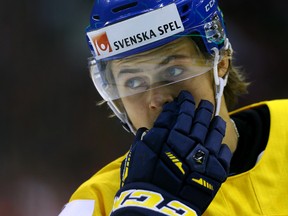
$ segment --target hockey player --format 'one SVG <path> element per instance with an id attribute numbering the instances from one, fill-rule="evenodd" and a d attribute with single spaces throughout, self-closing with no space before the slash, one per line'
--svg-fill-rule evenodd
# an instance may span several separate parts
<path id="1" fill-rule="evenodd" d="M 258 103 L 229 113 L 238 95 L 246 92 L 247 85 L 240 71 L 235 68 L 232 61 L 233 51 L 227 36 L 225 24 L 217 0 L 96 0 L 91 15 L 90 25 L 87 29 L 87 39 L 93 55 L 89 62 L 91 77 L 99 93 L 120 120 L 125 128 L 135 134 L 135 140 L 127 154 L 112 162 L 79 187 L 59 216 L 134 215 L 250 215 L 288 215 L 288 190 L 285 185 L 288 179 L 288 155 L 287 100 L 277 100 Z"/>

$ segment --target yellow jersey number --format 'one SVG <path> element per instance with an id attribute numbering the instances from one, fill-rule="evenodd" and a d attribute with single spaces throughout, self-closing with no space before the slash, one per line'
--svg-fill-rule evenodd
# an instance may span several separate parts
<path id="1" fill-rule="evenodd" d="M 158 205 L 162 203 L 164 199 L 161 194 L 155 192 L 144 190 L 139 190 L 133 189 L 131 190 L 123 191 L 120 195 L 119 197 L 115 197 L 114 201 L 113 210 L 114 211 L 121 208 L 130 207 L 137 207 L 149 209 L 163 214 L 174 216 L 197 216 L 196 212 L 192 209 L 184 204 L 176 200 L 171 201 L 165 205 Z M 157 206 L 162 206 L 160 207 Z"/>

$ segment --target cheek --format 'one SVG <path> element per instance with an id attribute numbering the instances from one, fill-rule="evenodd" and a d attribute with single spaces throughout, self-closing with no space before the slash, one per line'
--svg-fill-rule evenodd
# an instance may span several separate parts
<path id="1" fill-rule="evenodd" d="M 201 100 L 206 100 L 210 101 L 213 105 L 215 104 L 214 93 L 214 91 L 210 83 L 201 82 L 201 85 L 200 85 L 196 88 L 191 91 L 191 92 L 194 97 L 195 101 L 197 105 L 199 104 Z"/>
<path id="2" fill-rule="evenodd" d="M 129 98 L 123 98 L 122 101 L 126 111 L 130 120 L 133 124 L 136 129 L 137 129 L 140 127 L 148 127 L 147 122 L 146 124 L 147 118 L 147 108 L 145 108 L 145 100 L 140 98 L 131 97 Z"/>

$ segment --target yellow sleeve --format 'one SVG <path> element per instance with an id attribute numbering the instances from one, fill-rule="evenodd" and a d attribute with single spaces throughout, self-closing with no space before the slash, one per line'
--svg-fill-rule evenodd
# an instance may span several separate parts
<path id="1" fill-rule="evenodd" d="M 115 194 L 119 190 L 120 186 L 120 168 L 121 164 L 125 157 L 125 155 L 108 164 L 93 176 L 87 181 L 82 184 L 74 193 L 62 211 L 59 216 L 98 216 L 102 216 L 109 215 L 112 209 Z"/>

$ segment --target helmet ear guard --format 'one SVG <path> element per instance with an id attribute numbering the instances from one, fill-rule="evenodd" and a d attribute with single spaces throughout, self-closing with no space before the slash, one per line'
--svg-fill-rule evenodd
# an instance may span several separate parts
<path id="1" fill-rule="evenodd" d="M 107 101 L 107 103 L 110 109 L 113 111 L 116 116 L 117 117 L 122 121 L 120 122 L 125 122 L 127 119 L 126 113 L 122 111 L 120 111 L 120 110 L 115 103 L 116 102 Z"/>
<path id="2" fill-rule="evenodd" d="M 224 92 L 224 89 L 226 85 L 228 80 L 229 72 L 226 72 L 226 73 L 223 78 L 219 76 L 218 71 L 218 64 L 220 61 L 221 54 L 220 54 L 218 49 L 216 48 L 211 49 L 214 51 L 214 58 L 213 73 L 215 88 L 215 100 L 216 104 L 215 111 L 215 116 L 220 114 L 220 109 L 222 96 Z M 231 56 L 233 52 L 232 47 L 230 43 L 228 38 L 225 39 L 225 44 L 223 48 L 226 52 L 227 51 L 229 56 Z"/>
<path id="3" fill-rule="evenodd" d="M 135 134 L 136 132 L 136 131 L 133 125 L 130 121 L 124 107 L 123 106 L 121 102 L 116 103 L 111 101 L 107 101 L 107 103 L 109 107 L 114 113 L 117 116 L 120 121 L 122 126 L 127 132 L 131 132 Z M 123 111 L 120 111 L 120 109 L 123 109 Z M 119 106 L 121 107 L 118 107 Z"/>

